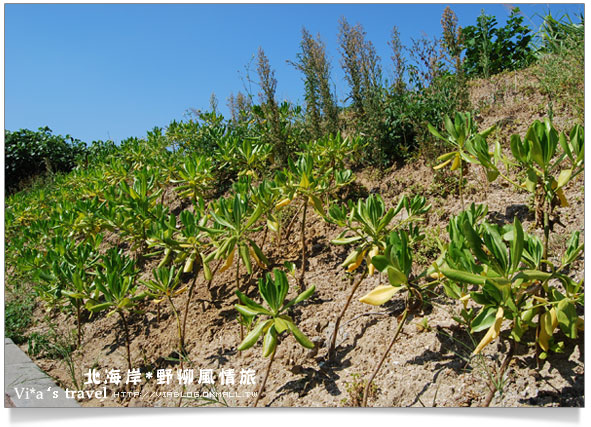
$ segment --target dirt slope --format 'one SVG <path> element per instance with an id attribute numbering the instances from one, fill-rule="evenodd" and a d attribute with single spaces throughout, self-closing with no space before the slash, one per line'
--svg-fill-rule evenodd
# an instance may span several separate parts
<path id="1" fill-rule="evenodd" d="M 349 282 L 339 265 L 347 255 L 347 249 L 329 244 L 339 231 L 313 215 L 307 228 L 307 238 L 311 248 L 306 284 L 317 286 L 315 296 L 296 310 L 295 315 L 303 332 L 318 344 L 315 350 L 305 350 L 290 336 L 279 346 L 260 406 L 344 406 L 356 403 L 362 378 L 368 377 L 392 337 L 403 302 L 395 300 L 379 308 L 358 303 L 357 299 L 377 285 L 378 275 L 365 279 L 345 316 L 339 336 L 336 362 L 331 364 L 326 361 L 326 348 L 335 320 L 349 294 Z M 472 340 L 465 330 L 458 327 L 451 317 L 457 308 L 447 297 L 435 297 L 423 316 L 410 319 L 376 379 L 377 390 L 369 401 L 371 406 L 480 406 L 488 391 L 487 379 L 500 364 L 506 349 L 496 342 L 485 349 L 484 356 L 467 363 L 466 358 L 472 349 L 464 345 Z M 228 271 L 214 279 L 211 290 L 199 285 L 187 325 L 189 358 L 182 367 L 195 369 L 195 383 L 199 377 L 199 369 L 213 369 L 217 376 L 216 390 L 230 392 L 225 398 L 229 406 L 249 406 L 253 400 L 242 393 L 257 391 L 258 385 L 219 385 L 220 369 L 235 369 L 238 383 L 240 370 L 250 368 L 256 371 L 257 384 L 262 379 L 267 360 L 262 358 L 261 344 L 238 354 L 239 328 L 235 320 L 233 273 Z M 568 343 L 565 353 L 551 356 L 540 372 L 535 369 L 534 349 L 520 345 L 506 375 L 502 397 L 497 394 L 492 406 L 584 406 L 584 345 L 582 336 L 578 341 Z M 432 205 L 426 225 L 429 239 L 446 237 L 445 226 L 450 216 L 462 210 L 451 178 L 433 172 L 431 165 L 417 162 L 383 172 L 371 169 L 356 171 L 359 192 L 379 192 L 391 207 L 402 194 L 424 194 Z M 479 121 L 482 128 L 497 123 L 501 130 L 496 135 L 506 149 L 510 133 L 524 133 L 531 121 L 545 116 L 544 97 L 529 87 L 527 73 L 509 73 L 472 84 L 471 100 L 480 111 Z M 144 304 L 142 313 L 132 319 L 132 361 L 142 372 L 168 368 L 175 370 L 180 366 L 173 360 L 176 341 L 175 320 L 164 302 L 158 323 L 155 304 Z M 93 367 L 104 372 L 114 368 L 126 370 L 125 347 L 117 316 L 93 318 L 84 324 L 83 347 L 72 355 L 79 383 L 85 383 L 83 374 Z M 503 223 L 512 222 L 515 214 L 532 233 L 533 216 L 527 194 L 516 192 L 499 181 L 487 186 L 480 171 L 474 168 L 467 174 L 466 203 L 488 203 L 489 219 Z M 142 397 L 81 400 L 82 406 L 167 406 L 204 404 L 203 400 L 181 399 L 157 393 L 183 390 L 174 375 L 171 385 L 158 385 L 154 378 L 130 390 L 141 392 Z M 567 187 L 565 193 L 572 207 L 561 216 L 565 228 L 559 228 L 550 249 L 561 248 L 572 231 L 584 229 L 584 186 L 582 176 Z M 292 252 L 276 252 L 274 241 L 268 241 L 264 249 L 279 264 L 286 260 L 298 263 L 299 226 L 290 236 Z M 37 363 L 65 386 L 72 387 L 72 379 L 63 362 L 41 357 Z M 556 127 L 563 129 L 571 125 L 568 112 L 558 111 L 555 118 Z M 432 250 L 417 254 L 425 266 L 437 255 L 434 242 Z M 54 315 L 52 322 L 61 330 L 71 323 L 62 315 Z M 186 292 L 175 300 L 178 307 L 185 308 Z M 187 386 L 186 391 L 207 390 L 198 384 Z M 578 264 L 580 277 L 584 276 L 584 262 Z M 251 296 L 255 297 L 255 279 L 251 283 Z M 248 281 L 247 273 L 241 270 L 241 281 Z M 151 265 L 146 265 L 144 275 L 149 275 Z M 292 279 L 291 297 L 295 292 L 295 283 Z M 478 342 L 483 332 L 472 338 Z M 517 88 L 514 81 L 524 82 Z"/>

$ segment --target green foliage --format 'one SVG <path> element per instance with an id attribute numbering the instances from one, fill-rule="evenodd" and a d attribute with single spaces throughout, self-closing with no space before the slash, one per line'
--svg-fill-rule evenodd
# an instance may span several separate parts
<path id="1" fill-rule="evenodd" d="M 529 28 L 523 24 L 524 17 L 520 15 L 520 8 L 514 7 L 504 27 L 498 28 L 495 16 L 486 15 L 483 10 L 475 26 L 468 26 L 462 29 L 462 35 L 466 49 L 464 67 L 467 76 L 482 76 L 486 78 L 505 70 L 515 70 L 531 64 L 534 59 L 534 48 L 532 42 L 533 34 Z"/>
<path id="2" fill-rule="evenodd" d="M 511 321 L 511 338 L 519 342 L 529 328 L 538 326 L 537 342 L 544 353 L 549 350 L 560 351 L 563 345 L 551 339 L 558 325 L 566 336 L 574 340 L 578 335 L 578 328 L 582 321 L 578 318 L 576 307 L 583 304 L 584 295 L 582 289 L 583 281 L 576 282 L 569 273 L 568 266 L 583 252 L 583 245 L 579 243 L 579 232 L 573 234 L 559 264 L 553 265 L 545 259 L 544 265 L 551 264 L 550 273 L 541 265 L 544 256 L 542 245 L 538 238 L 527 234 L 523 229 L 519 220 L 515 218 L 513 224 L 502 227 L 484 222 L 476 225 L 474 215 L 465 215 L 455 222 L 461 229 L 461 233 L 450 227 L 450 243 L 444 255 L 444 262 L 439 269 L 449 281 L 444 285 L 447 295 L 465 302 L 461 315 L 463 320 L 469 324 L 472 332 L 488 330 L 474 351 L 475 355 L 500 334 L 503 318 Z M 472 301 L 480 308 L 468 309 L 468 300 Z M 539 314 L 537 326 L 533 318 Z M 468 292 L 468 287 L 477 288 Z"/>
<path id="3" fill-rule="evenodd" d="M 566 15 L 558 20 L 548 14 L 544 19 L 538 34 L 541 40 L 540 46 L 536 52 L 537 63 L 533 70 L 543 92 L 548 98 L 548 116 L 552 120 L 554 111 L 573 111 L 579 123 L 584 123 L 584 18 L 580 16 L 580 23 L 576 24 Z"/>
<path id="4" fill-rule="evenodd" d="M 254 325 L 251 331 L 244 339 L 238 348 L 239 352 L 245 350 L 255 345 L 260 336 L 264 336 L 263 345 L 263 356 L 268 357 L 274 353 L 278 344 L 278 337 L 284 332 L 291 333 L 299 344 L 307 348 L 313 348 L 314 344 L 301 332 L 292 319 L 286 312 L 291 307 L 309 298 L 315 292 L 315 286 L 311 286 L 292 300 L 285 301 L 289 288 L 287 277 L 283 270 L 273 269 L 273 277 L 268 273 L 259 280 L 258 288 L 260 296 L 266 304 L 266 308 L 252 300 L 239 291 L 235 291 L 241 303 L 234 306 L 244 316 L 249 317 L 266 316 L 270 318 L 266 321 L 260 320 Z"/>
<path id="5" fill-rule="evenodd" d="M 53 135 L 51 128 L 43 127 L 36 132 L 26 129 L 22 129 L 13 132 L 5 130 L 5 191 L 12 192 L 18 189 L 25 180 L 44 173 L 67 172 L 75 167 L 79 159 L 86 154 L 86 145 L 82 142 L 69 136 Z"/>
<path id="6" fill-rule="evenodd" d="M 437 138 L 445 142 L 456 150 L 443 154 L 436 159 L 442 163 L 433 168 L 436 170 L 440 169 L 451 163 L 451 171 L 459 170 L 459 179 L 458 192 L 460 196 L 462 205 L 464 204 L 462 189 L 462 184 L 464 173 L 464 163 L 467 162 L 475 164 L 481 164 L 492 168 L 487 176 L 489 181 L 493 181 L 498 176 L 498 172 L 494 167 L 488 148 L 486 141 L 487 136 L 494 130 L 495 125 L 479 133 L 473 121 L 472 116 L 469 112 L 464 113 L 456 112 L 453 123 L 449 116 L 445 116 L 444 121 L 447 134 L 444 138 L 437 129 L 428 123 L 428 130 Z"/>
<path id="7" fill-rule="evenodd" d="M 5 306 L 5 336 L 11 339 L 17 344 L 21 344 L 27 341 L 27 329 L 32 323 L 32 317 L 35 304 L 35 300 L 33 295 L 24 295 L 6 301 Z"/>

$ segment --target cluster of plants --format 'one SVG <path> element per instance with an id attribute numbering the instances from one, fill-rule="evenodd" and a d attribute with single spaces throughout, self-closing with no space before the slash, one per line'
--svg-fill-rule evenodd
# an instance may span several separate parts
<path id="1" fill-rule="evenodd" d="M 235 140 L 237 129 L 223 131 L 210 157 L 190 148 L 200 141 L 155 129 L 144 139 L 131 139 L 104 158 L 103 162 L 56 177 L 46 185 L 11 195 L 6 208 L 7 260 L 12 275 L 33 283 L 34 294 L 47 310 L 62 311 L 71 315 L 77 349 L 84 349 L 84 325 L 103 313 L 119 317 L 129 369 L 133 366 L 130 324 L 138 326 L 137 315 L 148 310 L 172 312 L 178 341 L 174 349 L 182 362 L 191 354 L 186 329 L 197 285 L 209 289 L 212 299 L 226 304 L 230 295 L 212 291 L 213 279 L 226 271 L 232 272 L 237 324 L 241 337 L 236 350 L 246 351 L 262 338 L 262 353 L 270 359 L 255 405 L 262 395 L 277 347 L 291 334 L 300 345 L 311 349 L 315 344 L 299 329 L 291 308 L 311 297 L 316 289 L 306 281 L 308 245 L 306 236 L 311 213 L 339 230 L 330 243 L 351 248 L 342 263 L 343 274 L 350 279 L 349 295 L 335 322 L 326 355 L 328 361 L 338 360 L 337 339 L 341 324 L 360 284 L 369 276 L 378 274 L 380 285 L 359 300 L 368 305 L 383 305 L 395 297 L 405 302 L 389 344 L 366 382 L 361 403 L 365 406 L 375 387 L 373 382 L 408 320 L 443 293 L 462 302 L 462 309 L 453 317 L 475 334 L 485 332 L 472 354 L 477 355 L 498 336 L 510 342 L 509 359 L 513 356 L 514 342 L 535 342 L 539 361 L 564 348 L 564 338 L 576 339 L 584 321 L 579 315 L 584 299 L 584 285 L 571 267 L 584 251 L 577 232 L 573 233 L 561 253 L 550 251 L 549 240 L 561 208 L 568 205 L 563 188 L 584 170 L 584 130 L 577 124 L 567 133 L 558 133 L 550 121 L 533 123 L 523 138 L 515 134 L 510 141 L 512 158 L 505 156 L 497 145 L 491 152 L 487 140 L 490 130 L 479 131 L 468 113 L 457 113 L 453 120 L 444 118 L 446 133 L 430 125 L 429 131 L 454 149 L 440 157 L 439 168 L 449 165 L 464 178 L 463 165 L 469 162 L 485 169 L 488 180 L 504 179 L 517 188 L 531 192 L 542 233 L 526 232 L 517 217 L 512 224 L 497 225 L 486 220 L 487 206 L 474 204 L 449 220 L 448 237 L 436 262 L 419 272 L 413 251 L 426 238 L 422 223 L 430 208 L 423 196 L 404 195 L 391 207 L 376 193 L 357 200 L 339 201 L 338 193 L 355 180 L 345 161 L 367 146 L 363 139 L 334 134 L 302 145 L 283 168 L 269 168 L 272 144 L 245 138 L 231 150 L 227 140 Z M 284 250 L 299 224 L 299 266 L 284 261 Z M 138 279 L 145 263 L 155 258 L 158 262 L 149 279 Z M 522 170 L 523 184 L 511 178 L 509 171 L 516 166 Z M 215 185 L 228 180 L 227 192 L 221 195 Z M 299 291 L 289 300 L 290 281 Z M 179 306 L 179 296 L 187 291 L 185 306 Z M 252 279 L 258 278 L 258 289 L 251 289 Z M 16 324 L 13 329 L 21 334 L 22 327 Z"/>
<path id="2" fill-rule="evenodd" d="M 213 108 L 163 129 L 155 128 L 144 138 L 130 138 L 119 144 L 98 141 L 88 147 L 50 135 L 50 130 L 7 132 L 7 188 L 14 189 L 26 173 L 37 174 L 42 166 L 51 171 L 65 171 L 8 198 L 5 212 L 7 283 L 13 297 L 7 311 L 10 334 L 23 342 L 27 321 L 17 319 L 20 311 L 32 311 L 30 301 L 18 302 L 27 281 L 46 310 L 66 312 L 71 317 L 75 347 L 84 349 L 84 326 L 100 316 L 117 315 L 123 336 L 128 367 L 133 367 L 131 326 L 142 328 L 141 314 L 153 310 L 159 323 L 162 311 L 170 310 L 178 339 L 174 349 L 181 363 L 191 356 L 187 330 L 188 318 L 195 313 L 197 288 L 208 289 L 213 303 L 234 305 L 240 339 L 236 350 L 245 352 L 262 340 L 262 353 L 269 361 L 254 406 L 261 397 L 279 345 L 291 335 L 304 348 L 313 348 L 315 343 L 298 328 L 298 316 L 293 307 L 311 298 L 317 288 L 306 279 L 310 249 L 308 230 L 312 219 L 324 221 L 326 229 L 338 228 L 338 235 L 326 238 L 331 244 L 349 248 L 340 266 L 349 282 L 348 296 L 335 321 L 325 354 L 328 362 L 338 361 L 338 341 L 341 325 L 360 285 L 370 276 L 378 275 L 379 286 L 360 298 L 361 303 L 378 306 L 397 298 L 403 305 L 389 343 L 369 378 L 355 385 L 356 401 L 365 406 L 376 393 L 375 379 L 408 321 L 443 295 L 462 301 L 454 318 L 480 339 L 473 352 L 475 357 L 498 336 L 510 343 L 505 366 L 513 356 L 515 341 L 535 345 L 539 361 L 565 348 L 563 338 L 576 339 L 582 327 L 583 283 L 572 268 L 584 251 L 579 232 L 574 232 L 560 251 L 550 248 L 550 238 L 567 203 L 564 187 L 584 170 L 584 129 L 577 124 L 567 133 L 558 133 L 550 120 L 533 122 L 525 135 L 513 135 L 510 140 L 511 156 L 505 155 L 498 140 L 491 148 L 487 140 L 494 128 L 479 130 L 471 112 L 451 114 L 466 107 L 465 75 L 480 75 L 523 66 L 531 61 L 531 36 L 515 9 L 505 28 L 497 29 L 493 18 L 482 15 L 476 27 L 461 30 L 451 9 L 447 8 L 442 19 L 442 40 L 417 39 L 410 50 L 402 47 L 396 28 L 391 35 L 395 78 L 389 86 L 383 82 L 380 60 L 361 27 L 341 20 L 339 38 L 351 105 L 339 111 L 330 83 L 329 67 L 323 42 L 303 30 L 300 54 L 292 64 L 303 72 L 306 95 L 305 108 L 275 101 L 276 78 L 263 51 L 259 49 L 257 70 L 261 89 L 259 106 L 238 96 L 232 119 L 227 120 Z M 424 154 L 438 153 L 436 171 L 448 167 L 458 175 L 457 184 L 463 212 L 451 217 L 436 262 L 421 270 L 416 259 L 427 232 L 423 224 L 431 208 L 424 197 L 407 193 L 394 202 L 377 194 L 341 201 L 355 178 L 350 169 L 357 161 L 383 164 L 410 157 L 419 147 Z M 485 205 L 464 207 L 464 182 L 470 164 L 483 170 L 490 182 L 503 178 L 516 190 L 530 192 L 536 219 L 533 230 L 525 230 L 518 218 L 510 224 L 491 223 Z M 580 34 L 578 27 L 547 19 L 544 59 L 556 54 Z M 214 280 L 224 274 L 234 293 L 214 289 Z M 286 254 L 294 243 L 298 246 L 297 262 L 287 262 Z M 149 278 L 140 278 L 146 264 L 155 265 Z M 42 346 L 38 336 L 29 343 Z M 186 293 L 184 307 L 178 298 Z"/>

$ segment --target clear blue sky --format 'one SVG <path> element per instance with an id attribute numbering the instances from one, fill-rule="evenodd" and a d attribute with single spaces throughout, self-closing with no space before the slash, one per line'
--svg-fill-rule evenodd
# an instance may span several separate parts
<path id="1" fill-rule="evenodd" d="M 277 97 L 302 104 L 303 86 L 299 72 L 285 62 L 296 59 L 303 25 L 313 34 L 320 33 L 332 64 L 332 76 L 340 100 L 344 99 L 347 90 L 340 67 L 337 40 L 339 18 L 344 15 L 350 24 L 361 23 L 381 56 L 386 78 L 391 67 L 390 52 L 387 44 L 392 27 L 398 26 L 403 43 L 409 47 L 411 38 L 419 39 L 424 34 L 440 37 L 440 19 L 446 4 L 322 5 L 107 5 L 51 5 L 37 4 L 25 5 L 7 4 L 5 8 L 5 127 L 10 130 L 48 126 L 56 133 L 69 134 L 85 141 L 110 138 L 118 142 L 130 136 L 142 136 L 154 126 L 165 126 L 174 119 L 182 119 L 188 108 L 208 109 L 210 94 L 215 91 L 222 113 L 228 116 L 226 101 L 229 94 L 244 90 L 240 75 L 245 76 L 244 69 L 260 45 L 265 51 L 278 80 Z M 502 4 L 452 4 L 461 26 L 474 25 L 481 9 L 495 16 L 502 26 L 510 10 Z M 519 4 L 527 23 L 536 14 L 544 15 L 550 9 L 555 17 L 567 12 L 572 15 L 585 12 L 582 4 Z M 539 17 L 533 20 L 537 30 Z M 251 73 L 256 77 L 254 62 Z M 258 93 L 257 87 L 252 87 L 252 93 Z"/>

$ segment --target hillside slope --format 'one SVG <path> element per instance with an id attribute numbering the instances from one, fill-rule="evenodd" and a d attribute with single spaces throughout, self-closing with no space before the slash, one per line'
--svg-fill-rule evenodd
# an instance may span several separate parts
<path id="1" fill-rule="evenodd" d="M 310 250 L 305 283 L 317 286 L 313 298 L 300 305 L 293 314 L 303 332 L 317 345 L 314 350 L 303 349 L 290 335 L 278 348 L 260 406 L 315 407 L 349 406 L 358 404 L 363 379 L 370 375 L 392 336 L 403 308 L 403 301 L 395 299 L 380 307 L 368 307 L 357 300 L 378 285 L 378 274 L 369 277 L 361 284 L 341 324 L 336 360 L 329 364 L 326 353 L 336 317 L 348 298 L 350 284 L 341 265 L 349 248 L 330 244 L 342 230 L 325 223 L 315 214 L 311 214 L 306 232 Z M 370 398 L 370 406 L 480 406 L 488 393 L 488 379 L 499 367 L 508 348 L 496 341 L 485 349 L 482 357 L 468 358 L 484 332 L 471 335 L 452 319 L 460 306 L 445 296 L 440 285 L 423 313 L 410 319 L 375 380 L 376 389 Z M 189 313 L 186 339 L 188 355 L 183 368 L 211 369 L 218 375 L 221 369 L 254 369 L 259 379 L 265 371 L 267 361 L 261 357 L 261 344 L 242 352 L 237 352 L 240 329 L 235 319 L 234 270 L 216 275 L 208 290 L 201 278 Z M 357 197 L 379 192 L 389 207 L 395 206 L 401 195 L 424 195 L 432 207 L 423 226 L 427 237 L 415 255 L 420 267 L 428 266 L 438 255 L 437 240 L 447 241 L 446 223 L 463 208 L 456 192 L 457 179 L 450 172 L 437 172 L 424 160 L 418 160 L 386 170 L 367 168 L 354 171 L 357 179 L 348 194 Z M 519 344 L 505 377 L 502 396 L 498 392 L 492 406 L 584 406 L 584 344 L 582 334 L 577 341 L 567 340 L 564 354 L 551 354 L 541 370 L 536 370 L 535 348 Z M 509 136 L 514 133 L 524 134 L 531 122 L 546 116 L 547 102 L 527 70 L 471 82 L 471 98 L 481 130 L 495 123 L 499 129 L 491 135 L 490 142 L 499 141 L 504 150 L 509 150 Z M 175 318 L 165 304 L 142 303 L 142 311 L 131 318 L 131 358 L 141 370 L 177 369 Z M 118 327 L 118 317 L 99 314 L 83 323 L 83 347 L 72 353 L 72 365 L 81 385 L 89 369 L 109 370 L 126 366 L 125 343 Z M 481 169 L 472 166 L 466 174 L 465 203 L 487 203 L 489 221 L 508 225 L 517 216 L 529 232 L 540 235 L 542 231 L 534 229 L 534 216 L 527 191 L 517 192 L 500 179 L 488 185 Z M 82 406 L 170 406 L 203 404 L 204 400 L 180 399 L 161 392 L 184 391 L 174 377 L 171 385 L 158 385 L 154 379 L 141 385 L 141 397 L 81 400 Z M 561 226 L 557 225 L 550 244 L 550 253 L 558 253 L 573 231 L 580 230 L 584 239 L 584 181 L 582 173 L 563 190 L 571 208 L 561 210 Z M 285 239 L 292 243 L 278 248 L 270 237 L 262 248 L 276 267 L 287 261 L 299 264 L 300 227 L 295 227 Z M 38 357 L 35 362 L 63 385 L 72 387 L 72 378 L 67 364 L 47 357 Z M 216 391 L 230 392 L 224 398 L 229 406 L 248 406 L 253 400 L 240 393 L 257 391 L 258 386 L 221 386 L 217 382 Z M 58 334 L 65 334 L 72 323 L 64 313 L 46 312 L 38 305 L 34 316 L 39 319 L 48 316 Z M 554 111 L 554 122 L 558 130 L 570 129 L 574 121 L 573 111 L 562 109 Z M 170 187 L 162 198 L 175 212 L 181 208 Z M 148 279 L 158 260 L 152 260 L 143 265 L 141 278 Z M 47 333 L 47 324 L 39 322 L 28 332 Z M 584 258 L 576 263 L 577 278 L 584 278 Z M 186 292 L 175 298 L 176 307 L 184 307 L 188 296 Z M 250 279 L 250 297 L 255 298 L 256 272 Z M 109 234 L 105 240 L 111 244 L 118 242 L 117 234 Z M 241 268 L 240 281 L 247 282 L 250 276 Z M 204 390 L 197 383 L 187 390 Z M 254 239 L 261 244 L 263 240 L 262 232 Z M 293 288 L 288 297 L 296 296 Z"/>

